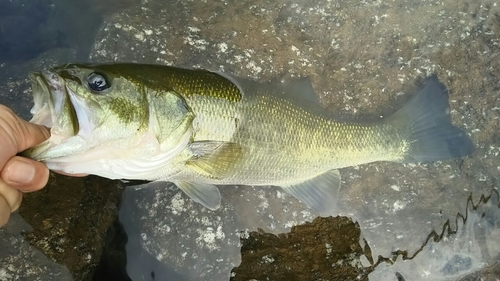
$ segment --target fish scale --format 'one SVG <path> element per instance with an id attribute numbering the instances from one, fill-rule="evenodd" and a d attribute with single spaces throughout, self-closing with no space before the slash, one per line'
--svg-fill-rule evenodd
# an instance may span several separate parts
<path id="1" fill-rule="evenodd" d="M 282 106 L 288 102 L 269 96 L 261 96 L 259 101 L 249 101 L 243 104 L 220 103 L 215 100 L 208 102 L 206 98 L 193 100 L 186 100 L 200 120 L 209 120 L 199 126 L 205 128 L 229 127 L 231 124 L 212 123 L 216 119 L 209 115 L 205 117 L 204 112 L 230 112 L 239 117 L 238 127 L 233 134 L 220 137 L 216 132 L 208 132 L 202 135 L 197 135 L 195 140 L 204 140 L 208 139 L 234 142 L 241 145 L 246 152 L 236 168 L 232 176 L 225 179 L 217 184 L 256 184 L 255 179 L 259 179 L 258 184 L 279 185 L 288 184 L 309 178 L 329 170 L 365 163 L 386 160 L 402 160 L 402 141 L 391 139 L 395 136 L 389 133 L 397 130 L 392 126 L 383 122 L 363 125 L 335 122 L 326 117 L 307 113 L 292 104 Z"/>

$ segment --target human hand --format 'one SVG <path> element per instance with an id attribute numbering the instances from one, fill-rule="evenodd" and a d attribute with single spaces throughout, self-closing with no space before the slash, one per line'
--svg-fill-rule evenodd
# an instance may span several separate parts
<path id="1" fill-rule="evenodd" d="M 46 127 L 30 123 L 22 119 L 5 106 L 0 105 L 0 227 L 6 224 L 9 219 L 11 213 L 18 209 L 22 200 L 22 193 L 35 191 L 44 187 L 48 180 L 49 174 L 49 170 L 43 163 L 15 155 L 18 153 L 42 142 L 50 137 L 50 131 Z"/>

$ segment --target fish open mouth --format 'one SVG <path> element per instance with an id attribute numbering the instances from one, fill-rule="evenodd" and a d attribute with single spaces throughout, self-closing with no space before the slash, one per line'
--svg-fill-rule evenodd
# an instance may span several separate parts
<path id="1" fill-rule="evenodd" d="M 67 139 L 76 135 L 79 131 L 79 124 L 76 112 L 71 100 L 63 78 L 56 73 L 48 72 L 34 72 L 30 74 L 32 86 L 34 105 L 30 111 L 33 116 L 30 122 L 51 128 L 51 136 L 49 139 L 33 149 L 29 152 L 30 157 L 34 158 L 38 155 L 52 147 L 59 144 Z"/>

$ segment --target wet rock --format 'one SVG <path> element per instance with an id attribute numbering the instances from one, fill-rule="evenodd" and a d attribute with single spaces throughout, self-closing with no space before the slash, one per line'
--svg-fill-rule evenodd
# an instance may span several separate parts
<path id="1" fill-rule="evenodd" d="M 24 195 L 24 202 L 19 211 L 24 220 L 33 227 L 33 231 L 24 233 L 25 240 L 56 263 L 66 266 L 71 272 L 75 280 L 90 280 L 98 263 L 102 253 L 106 231 L 117 216 L 118 204 L 122 188 L 117 182 L 95 177 L 76 178 L 52 174 L 49 183 L 42 191 Z"/>
<path id="2" fill-rule="evenodd" d="M 316 218 L 312 222 L 293 227 L 289 233 L 276 235 L 262 231 L 250 233 L 248 238 L 242 240 L 242 261 L 240 265 L 232 270 L 231 280 L 301 280 L 368 280 L 367 271 L 359 261 L 360 256 L 366 254 L 359 244 L 360 232 L 358 226 L 345 217 L 329 217 L 327 218 Z"/>

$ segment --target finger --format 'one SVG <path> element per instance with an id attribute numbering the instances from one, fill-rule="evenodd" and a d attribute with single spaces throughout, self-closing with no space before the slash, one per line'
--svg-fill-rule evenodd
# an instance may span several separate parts
<path id="1" fill-rule="evenodd" d="M 10 207 L 8 203 L 4 197 L 0 194 L 0 228 L 5 225 L 8 221 L 10 217 L 11 211 Z"/>
<path id="2" fill-rule="evenodd" d="M 50 137 L 50 131 L 47 127 L 40 125 L 30 123 L 22 119 L 19 119 L 21 124 L 22 135 L 21 136 L 25 141 L 18 139 L 18 153 L 32 147 L 41 143 Z"/>
<path id="3" fill-rule="evenodd" d="M 11 213 L 16 211 L 20 208 L 22 201 L 23 197 L 23 193 L 20 191 L 18 191 L 17 196 L 17 197 L 14 202 L 12 206 L 11 204 Z"/>
<path id="4" fill-rule="evenodd" d="M 17 149 L 14 154 L 20 152 L 36 145 L 42 142 L 50 137 L 50 133 L 49 129 L 43 126 L 35 124 L 30 123 L 24 120 L 19 117 L 10 109 L 5 106 L 0 105 L 0 118 L 1 124 L 4 128 L 9 134 L 6 136 L 1 136 L 8 139 L 3 140 L 4 143 L 14 145 Z"/>
<path id="5" fill-rule="evenodd" d="M 0 174 L 1 179 L 8 185 L 16 188 L 24 192 L 30 192 L 38 190 L 44 187 L 47 183 L 49 176 L 49 170 L 43 163 L 19 156 L 14 156 L 8 160 Z"/>
<path id="6" fill-rule="evenodd" d="M 4 198 L 8 205 L 11 213 L 12 212 L 13 212 L 19 208 L 21 204 L 22 198 L 22 193 L 17 189 L 9 186 L 4 182 L 0 180 L 0 197 Z"/>

